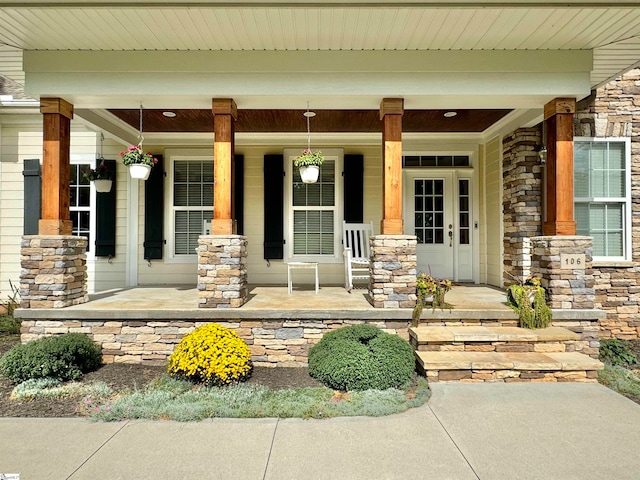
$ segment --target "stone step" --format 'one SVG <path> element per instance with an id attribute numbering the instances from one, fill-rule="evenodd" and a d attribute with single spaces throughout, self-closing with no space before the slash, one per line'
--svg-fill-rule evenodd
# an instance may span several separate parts
<path id="1" fill-rule="evenodd" d="M 416 355 L 419 367 L 426 375 L 429 381 L 587 381 L 597 381 L 597 370 L 604 368 L 601 362 L 581 353 L 573 352 L 530 353 L 447 351 L 417 351 Z"/>
<path id="2" fill-rule="evenodd" d="M 456 343 L 489 342 L 563 342 L 580 340 L 580 335 L 561 327 L 551 327 L 533 330 L 517 327 L 479 326 L 426 326 L 424 327 L 414 327 L 409 329 L 410 338 L 418 345 L 433 343 L 437 344 Z"/>

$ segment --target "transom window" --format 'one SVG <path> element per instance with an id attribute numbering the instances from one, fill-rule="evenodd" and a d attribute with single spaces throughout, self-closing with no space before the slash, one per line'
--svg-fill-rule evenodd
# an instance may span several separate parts
<path id="1" fill-rule="evenodd" d="M 174 160 L 172 173 L 173 181 L 173 189 L 174 255 L 193 255 L 198 244 L 198 238 L 203 232 L 204 220 L 212 221 L 213 213 L 213 192 L 214 188 L 213 169 L 213 163 L 211 159 L 203 160 L 187 160 Z"/>
<path id="2" fill-rule="evenodd" d="M 575 138 L 574 143 L 574 202 L 577 233 L 593 237 L 593 257 L 606 260 L 628 259 L 630 239 L 630 190 L 629 167 L 629 141 L 625 139 L 599 139 Z"/>
<path id="3" fill-rule="evenodd" d="M 403 167 L 466 167 L 470 166 L 470 157 L 467 155 L 408 155 L 403 157 Z"/>

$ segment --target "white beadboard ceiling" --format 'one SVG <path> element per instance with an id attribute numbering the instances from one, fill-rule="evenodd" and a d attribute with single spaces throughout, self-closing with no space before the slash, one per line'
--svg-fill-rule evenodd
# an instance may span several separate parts
<path id="1" fill-rule="evenodd" d="M 509 2 L 486 1 L 398 3 L 394 1 L 345 4 L 341 1 L 324 4 L 300 2 L 280 3 L 258 1 L 239 4 L 210 2 L 203 4 L 198 2 L 110 3 L 4 2 L 0 1 L 0 73 L 23 82 L 23 73 L 16 69 L 16 54 L 21 50 L 367 50 L 562 50 L 585 49 L 594 51 L 594 67 L 591 78 L 592 85 L 597 85 L 640 61 L 640 3 L 631 1 L 603 2 L 554 2 L 543 0 L 534 3 L 517 0 Z"/>

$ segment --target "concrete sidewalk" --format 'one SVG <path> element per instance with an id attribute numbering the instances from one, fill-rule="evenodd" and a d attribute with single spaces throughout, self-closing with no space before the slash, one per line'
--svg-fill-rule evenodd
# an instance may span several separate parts
<path id="1" fill-rule="evenodd" d="M 0 473 L 20 473 L 20 480 L 43 479 L 261 479 L 349 479 L 636 479 L 640 478 L 640 406 L 599 384 L 434 384 L 433 397 L 426 406 L 397 415 L 379 418 L 355 417 L 324 420 L 276 419 L 217 419 L 195 423 L 134 421 L 115 423 L 95 423 L 79 419 L 40 419 L 0 418 Z"/>

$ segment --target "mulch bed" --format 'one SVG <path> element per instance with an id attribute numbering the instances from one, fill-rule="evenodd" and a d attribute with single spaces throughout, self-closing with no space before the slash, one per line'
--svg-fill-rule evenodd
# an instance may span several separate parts
<path id="1" fill-rule="evenodd" d="M 0 417 L 74 417 L 78 415 L 74 410 L 79 403 L 79 398 L 45 399 L 38 399 L 26 401 L 15 401 L 9 399 L 14 386 L 6 377 L 0 376 Z M 84 375 L 80 381 L 84 382 L 103 381 L 115 391 L 122 391 L 126 389 L 143 388 L 151 382 L 161 376 L 165 371 L 165 367 L 125 364 L 108 364 L 93 372 Z M 322 386 L 323 385 L 308 375 L 308 368 L 275 368 L 255 367 L 252 377 L 246 383 L 263 385 L 273 389 Z M 19 336 L 15 335 L 5 336 L 0 335 L 0 357 L 14 345 L 19 343 Z M 630 342 L 635 354 L 640 360 L 640 340 Z M 640 404 L 640 397 L 627 395 L 633 401 Z M 640 363 L 629 368 L 640 371 Z"/>
<path id="2" fill-rule="evenodd" d="M 6 377 L 0 376 L 0 417 L 74 417 L 79 415 L 74 412 L 79 403 L 79 398 L 47 399 L 38 399 L 26 401 L 17 401 L 8 399 L 14 386 Z M 84 375 L 80 381 L 85 382 L 101 381 L 107 384 L 115 391 L 120 391 L 136 388 L 141 389 L 160 376 L 166 371 L 165 367 L 125 364 L 106 364 L 96 371 Z M 255 367 L 252 377 L 246 383 L 263 385 L 272 389 L 321 386 L 323 385 L 308 375 L 308 368 L 277 368 Z M 0 336 L 0 357 L 14 345 L 19 343 L 19 336 Z"/>

